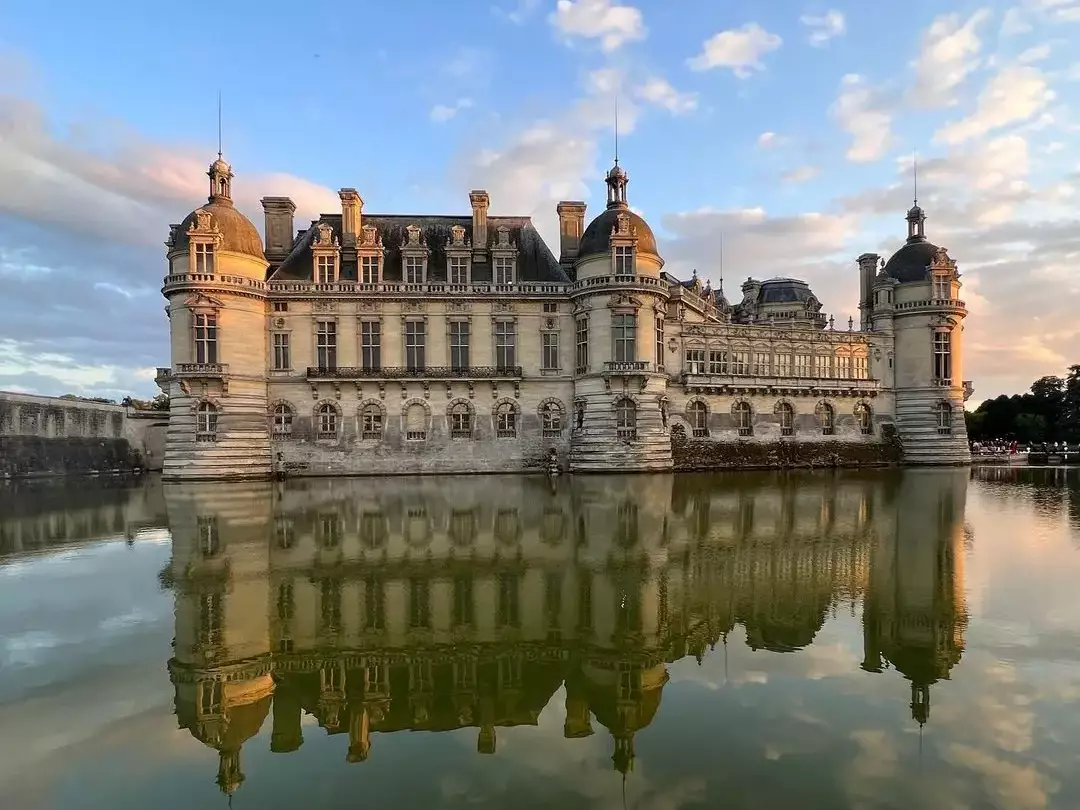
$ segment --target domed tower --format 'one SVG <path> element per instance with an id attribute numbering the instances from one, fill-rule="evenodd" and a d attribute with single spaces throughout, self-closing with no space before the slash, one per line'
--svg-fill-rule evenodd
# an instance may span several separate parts
<path id="1" fill-rule="evenodd" d="M 930 243 L 925 234 L 926 213 L 916 202 L 906 215 L 908 236 L 904 245 L 885 263 L 872 286 L 871 317 L 873 331 L 894 334 L 895 368 L 893 372 L 897 425 L 907 464 L 964 464 L 971 463 L 964 416 L 965 385 L 963 379 L 963 321 L 967 314 L 965 303 L 958 298 L 961 285 L 956 265 L 945 248 Z"/>
<path id="2" fill-rule="evenodd" d="M 171 370 L 159 381 L 170 397 L 170 416 L 163 471 L 165 480 L 249 478 L 269 477 L 272 469 L 267 415 L 266 272 L 268 267 L 261 239 L 254 225 L 235 208 L 231 195 L 233 171 L 219 155 L 206 172 L 210 182 L 209 201 L 172 228 L 167 244 L 168 271 L 162 291 L 168 301 L 171 341 Z"/>
<path id="3" fill-rule="evenodd" d="M 629 209 L 626 192 L 629 176 L 617 162 L 606 175 L 607 208 L 587 226 L 578 244 L 571 295 L 575 320 L 575 390 L 569 467 L 574 471 L 661 470 L 673 467 L 666 413 L 667 378 L 663 368 L 663 340 L 668 294 L 668 284 L 659 276 L 664 263 L 657 250 L 656 239 L 645 220 Z"/>

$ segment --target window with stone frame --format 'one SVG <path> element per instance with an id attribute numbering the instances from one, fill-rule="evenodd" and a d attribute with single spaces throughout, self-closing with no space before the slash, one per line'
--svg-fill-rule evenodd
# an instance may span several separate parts
<path id="1" fill-rule="evenodd" d="M 427 424 L 428 418 L 426 409 L 419 403 L 413 402 L 406 410 L 404 415 L 405 427 L 405 436 L 407 441 L 425 441 L 427 437 Z"/>
<path id="2" fill-rule="evenodd" d="M 701 375 L 706 373 L 706 364 L 705 359 L 706 353 L 704 349 L 685 349 L 685 370 L 687 374 L 696 375 Z"/>
<path id="3" fill-rule="evenodd" d="M 380 256 L 368 255 L 360 257 L 359 269 L 360 273 L 359 280 L 361 284 L 376 284 L 381 281 L 380 274 Z"/>
<path id="4" fill-rule="evenodd" d="M 767 352 L 758 351 L 753 354 L 753 375 L 761 377 L 770 376 L 772 371 L 771 366 L 771 355 Z"/>
<path id="5" fill-rule="evenodd" d="M 552 402 L 546 402 L 541 409 L 541 417 L 543 438 L 558 438 L 562 435 L 563 418 L 564 416 L 563 409 L 558 403 Z"/>
<path id="6" fill-rule="evenodd" d="M 657 366 L 657 371 L 662 371 L 664 367 L 665 329 L 665 322 L 663 316 L 654 316 L 654 349 L 655 359 Z"/>
<path id="7" fill-rule="evenodd" d="M 687 410 L 687 414 L 693 436 L 697 438 L 707 437 L 709 435 L 708 422 L 708 409 L 706 405 L 702 400 L 691 402 Z"/>
<path id="8" fill-rule="evenodd" d="M 616 423 L 616 434 L 618 439 L 624 441 L 637 440 L 637 404 L 627 396 L 617 400 L 615 407 Z"/>
<path id="9" fill-rule="evenodd" d="M 620 313 L 612 315 L 612 329 L 614 345 L 614 362 L 636 362 L 636 340 L 637 322 L 635 313 Z"/>
<path id="10" fill-rule="evenodd" d="M 373 403 L 367 403 L 361 410 L 360 418 L 361 440 L 381 440 L 383 433 L 383 414 L 381 408 L 377 405 Z"/>
<path id="11" fill-rule="evenodd" d="M 735 351 L 731 353 L 731 373 L 734 375 L 748 375 L 750 372 L 750 353 L 746 351 Z"/>
<path id="12" fill-rule="evenodd" d="M 796 353 L 794 357 L 794 376 L 798 378 L 809 378 L 812 374 L 812 355 L 807 353 Z"/>
<path id="13" fill-rule="evenodd" d="M 845 354 L 841 354 L 836 357 L 836 377 L 839 379 L 852 379 L 852 359 L 850 355 Z"/>
<path id="14" fill-rule="evenodd" d="M 316 283 L 323 284 L 331 284 L 336 282 L 336 263 L 334 255 L 318 255 L 316 258 Z"/>
<path id="15" fill-rule="evenodd" d="M 317 432 L 317 437 L 321 439 L 333 439 L 337 437 L 338 429 L 338 414 L 334 406 L 328 403 L 324 403 L 318 407 L 316 414 Z"/>
<path id="16" fill-rule="evenodd" d="M 456 371 L 464 371 L 470 369 L 470 321 L 462 319 L 450 321 L 448 325 L 449 331 L 450 368 Z"/>
<path id="17" fill-rule="evenodd" d="M 426 367 L 426 322 L 422 320 L 407 320 L 404 325 L 405 357 L 407 371 L 423 371 Z"/>
<path id="18" fill-rule="evenodd" d="M 953 415 L 953 409 L 950 403 L 943 401 L 935 405 L 935 412 L 936 426 L 938 435 L 951 435 L 953 431 L 952 427 Z"/>
<path id="19" fill-rule="evenodd" d="M 366 371 L 377 371 L 381 369 L 381 322 L 377 320 L 365 320 L 360 323 L 361 346 L 361 367 Z"/>
<path id="20" fill-rule="evenodd" d="M 514 405 L 508 402 L 503 402 L 496 407 L 495 418 L 496 438 L 515 438 L 517 434 L 517 411 Z"/>
<path id="21" fill-rule="evenodd" d="M 513 369 L 516 365 L 516 322 L 512 320 L 496 320 L 493 325 L 493 330 L 495 346 L 495 364 L 498 369 Z"/>
<path id="22" fill-rule="evenodd" d="M 814 356 L 814 376 L 819 379 L 826 379 L 832 377 L 832 371 L 831 356 L 823 354 L 818 354 Z"/>
<path id="23" fill-rule="evenodd" d="M 576 341 L 575 362 L 576 373 L 581 374 L 587 373 L 589 364 L 589 352 L 588 348 L 589 340 L 589 325 L 588 316 L 578 317 L 575 323 L 575 337 Z"/>
<path id="24" fill-rule="evenodd" d="M 218 321 L 216 313 L 193 313 L 194 362 L 200 364 L 218 364 Z"/>
<path id="25" fill-rule="evenodd" d="M 291 369 L 290 334 L 286 332 L 276 332 L 272 334 L 273 362 L 273 369 L 279 371 Z"/>
<path id="26" fill-rule="evenodd" d="M 294 413 L 291 407 L 284 403 L 278 403 L 273 409 L 271 431 L 273 436 L 282 438 L 291 436 L 292 432 L 294 417 Z"/>
<path id="27" fill-rule="evenodd" d="M 450 434 L 451 438 L 471 438 L 473 430 L 471 410 L 467 404 L 463 402 L 453 403 L 448 412 L 448 417 Z"/>
<path id="28" fill-rule="evenodd" d="M 774 357 L 775 373 L 777 377 L 792 377 L 792 355 L 789 349 L 783 349 L 776 352 Z"/>
<path id="29" fill-rule="evenodd" d="M 556 371 L 560 368 L 559 349 L 559 333 L 552 331 L 545 331 L 541 333 L 541 369 L 545 371 Z"/>
<path id="30" fill-rule="evenodd" d="M 853 365 L 853 373 L 854 379 L 864 380 L 869 378 L 869 364 L 867 355 L 858 355 L 852 357 Z"/>
<path id="31" fill-rule="evenodd" d="M 794 436 L 795 432 L 795 416 L 793 407 L 790 403 L 782 402 L 777 405 L 776 413 L 777 412 L 781 436 L 787 437 Z"/>
<path id="32" fill-rule="evenodd" d="M 746 402 L 737 402 L 733 408 L 733 414 L 735 418 L 736 426 L 739 436 L 747 437 L 753 435 L 753 413 L 750 405 Z"/>
<path id="33" fill-rule="evenodd" d="M 948 274 L 940 273 L 935 273 L 933 277 L 933 298 L 936 300 L 950 300 L 952 297 L 952 282 L 951 278 Z"/>
<path id="34" fill-rule="evenodd" d="M 710 350 L 708 353 L 708 373 L 712 375 L 725 375 L 730 373 L 730 358 L 728 350 Z"/>
<path id="35" fill-rule="evenodd" d="M 202 402 L 197 406 L 196 415 L 196 442 L 211 442 L 216 441 L 218 424 L 218 409 L 212 402 Z"/>
<path id="36" fill-rule="evenodd" d="M 515 266 L 516 262 L 515 258 L 506 256 L 497 256 L 494 260 L 494 283 L 500 285 L 508 285 L 514 283 L 515 275 Z"/>
<path id="37" fill-rule="evenodd" d="M 207 242 L 193 242 L 191 246 L 193 251 L 194 261 L 194 272 L 198 274 L 211 274 L 215 273 L 216 262 L 215 261 L 215 247 L 213 243 Z"/>
<path id="38" fill-rule="evenodd" d="M 337 325 L 335 321 L 316 321 L 316 364 L 320 370 L 334 370 L 337 366 L 337 357 L 336 353 L 337 345 Z"/>
<path id="39" fill-rule="evenodd" d="M 944 384 L 952 384 L 951 332 L 947 330 L 938 330 L 933 333 L 933 368 L 935 381 Z"/>
<path id="40" fill-rule="evenodd" d="M 421 256 L 406 256 L 404 259 L 404 269 L 403 276 L 405 284 L 421 284 L 425 282 L 424 273 L 424 258 Z"/>
<path id="41" fill-rule="evenodd" d="M 854 413 L 861 435 L 873 435 L 873 419 L 871 409 L 864 403 L 859 403 L 855 405 Z"/>
<path id="42" fill-rule="evenodd" d="M 469 259 L 465 256 L 452 256 L 449 258 L 448 271 L 448 283 L 455 285 L 465 285 L 469 283 Z"/>
<path id="43" fill-rule="evenodd" d="M 822 402 L 817 406 L 816 413 L 818 425 L 821 430 L 822 435 L 831 436 L 835 434 L 835 411 L 830 404 Z"/>
<path id="44" fill-rule="evenodd" d="M 613 248 L 613 255 L 614 275 L 619 276 L 630 276 L 634 275 L 634 247 L 627 245 L 621 245 Z"/>

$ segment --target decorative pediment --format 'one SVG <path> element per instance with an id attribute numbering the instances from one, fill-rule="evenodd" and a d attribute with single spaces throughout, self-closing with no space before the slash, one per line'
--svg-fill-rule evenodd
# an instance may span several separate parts
<path id="1" fill-rule="evenodd" d="M 643 305 L 641 300 L 627 294 L 620 294 L 612 297 L 609 303 L 609 308 L 629 308 L 638 309 Z"/>
<path id="2" fill-rule="evenodd" d="M 402 249 L 408 249 L 417 250 L 426 249 L 426 246 L 421 242 L 422 230 L 420 227 L 414 224 L 411 224 L 406 227 L 407 235 L 406 242 Z"/>
<path id="3" fill-rule="evenodd" d="M 219 235 L 220 231 L 212 214 L 208 211 L 200 209 L 195 211 L 195 219 L 189 227 L 187 233 L 189 236 L 194 235 Z"/>
<path id="4" fill-rule="evenodd" d="M 624 212 L 620 212 L 616 217 L 616 221 L 612 229 L 611 235 L 614 237 L 637 238 L 637 230 L 628 213 Z"/>
<path id="5" fill-rule="evenodd" d="M 954 274 L 956 270 L 956 262 L 949 257 L 947 248 L 943 247 L 937 247 L 933 253 L 929 269 L 932 271 L 946 271 Z"/>
<path id="6" fill-rule="evenodd" d="M 374 248 L 382 248 L 381 234 L 376 226 L 369 224 L 363 226 L 361 230 L 359 245 L 363 247 Z"/>
<path id="7" fill-rule="evenodd" d="M 450 235 L 446 242 L 446 248 L 450 249 L 452 248 L 471 249 L 471 242 L 466 237 L 466 229 L 460 225 L 453 225 L 450 230 Z"/>
<path id="8" fill-rule="evenodd" d="M 197 293 L 184 300 L 184 306 L 193 311 L 201 311 L 218 310 L 222 308 L 223 304 L 221 300 L 209 296 L 202 293 Z"/>
<path id="9" fill-rule="evenodd" d="M 337 248 L 340 244 L 334 235 L 332 226 L 326 223 L 319 223 L 316 232 L 316 238 L 313 247 L 326 248 Z"/>
<path id="10" fill-rule="evenodd" d="M 516 250 L 516 245 L 510 240 L 510 230 L 506 225 L 500 226 L 496 229 L 496 241 L 494 247 L 497 250 Z"/>

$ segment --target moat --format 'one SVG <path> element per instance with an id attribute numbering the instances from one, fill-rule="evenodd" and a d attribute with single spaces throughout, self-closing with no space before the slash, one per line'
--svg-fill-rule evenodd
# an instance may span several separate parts
<path id="1" fill-rule="evenodd" d="M 352 807 L 764 808 L 1072 808 L 1079 805 L 1080 687 L 1080 470 L 1004 468 L 598 477 L 444 477 L 385 479 L 306 479 L 246 484 L 178 484 L 75 479 L 0 488 L 0 793 L 18 810 Z"/>

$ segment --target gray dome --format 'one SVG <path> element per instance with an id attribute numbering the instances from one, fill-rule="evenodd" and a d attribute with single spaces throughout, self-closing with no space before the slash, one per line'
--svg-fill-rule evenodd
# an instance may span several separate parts
<path id="1" fill-rule="evenodd" d="M 762 282 L 758 300 L 761 304 L 792 303 L 804 304 L 814 296 L 808 284 L 802 280 L 790 278 L 774 278 Z"/>
<path id="2" fill-rule="evenodd" d="M 631 225 L 636 231 L 638 253 L 658 255 L 656 240 L 652 230 L 642 217 L 622 206 L 610 206 L 591 222 L 582 235 L 578 255 L 584 257 L 593 254 L 609 253 L 611 234 L 620 213 L 624 213 L 629 217 Z"/>
<path id="3" fill-rule="evenodd" d="M 924 281 L 928 274 L 928 267 L 931 263 L 935 252 L 938 250 L 937 246 L 924 239 L 910 240 L 889 259 L 884 268 L 885 275 L 901 283 Z"/>
<path id="4" fill-rule="evenodd" d="M 262 239 L 254 225 L 225 198 L 217 197 L 212 201 L 190 213 L 176 230 L 172 250 L 179 251 L 187 250 L 189 246 L 188 230 L 197 220 L 199 211 L 211 213 L 213 222 L 222 234 L 221 250 L 239 253 L 265 260 Z"/>

